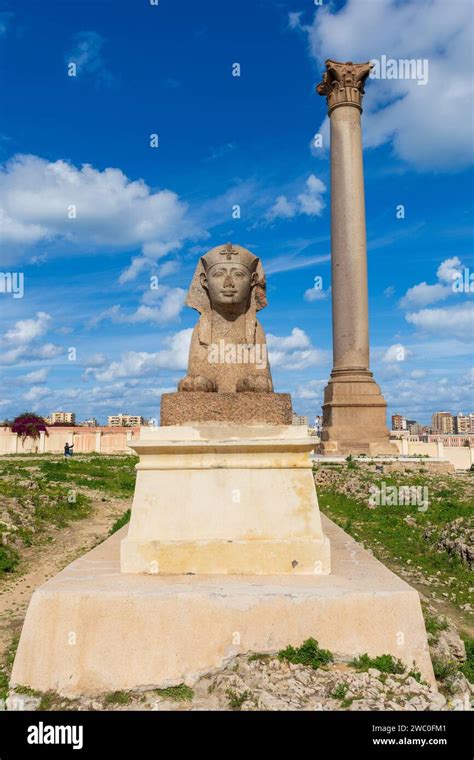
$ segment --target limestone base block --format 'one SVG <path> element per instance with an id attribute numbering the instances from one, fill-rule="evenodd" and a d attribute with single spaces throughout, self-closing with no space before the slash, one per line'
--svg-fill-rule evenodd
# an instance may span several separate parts
<path id="1" fill-rule="evenodd" d="M 121 546 L 121 569 L 123 573 L 251 575 L 278 574 L 325 574 L 330 572 L 330 544 L 322 529 L 310 458 L 314 445 L 305 427 L 265 425 L 225 426 L 200 424 L 192 426 L 170 426 L 142 431 L 140 440 L 132 445 L 140 459 L 128 533 Z"/>
<path id="2" fill-rule="evenodd" d="M 395 444 L 389 441 L 389 431 L 386 424 L 386 402 L 370 371 L 353 369 L 355 370 L 333 370 L 329 382 L 324 391 L 323 416 L 323 424 L 319 449 L 322 454 L 339 454 L 398 455 L 398 450 Z"/>
<path id="3" fill-rule="evenodd" d="M 192 686 L 201 675 L 224 666 L 235 654 L 251 652 L 275 653 L 289 644 L 298 646 L 310 636 L 337 655 L 350 658 L 366 652 L 371 656 L 390 653 L 412 667 L 413 661 L 425 680 L 435 685 L 418 593 L 373 557 L 333 523 L 323 516 L 323 528 L 332 546 L 332 571 L 331 575 L 216 576 L 122 574 L 120 570 L 119 549 L 126 527 L 60 572 L 34 592 L 26 616 L 12 672 L 11 687 L 24 686 L 41 691 L 52 690 L 68 697 L 151 687 L 166 687 L 184 682 Z"/>

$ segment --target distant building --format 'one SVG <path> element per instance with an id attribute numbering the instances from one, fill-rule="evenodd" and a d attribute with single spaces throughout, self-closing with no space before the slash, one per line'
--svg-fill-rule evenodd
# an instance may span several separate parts
<path id="1" fill-rule="evenodd" d="M 81 423 L 80 422 L 81 426 L 88 427 L 96 427 L 98 426 L 98 422 L 96 418 L 94 417 L 89 419 L 85 420 Z"/>
<path id="2" fill-rule="evenodd" d="M 392 415 L 391 422 L 392 420 L 392 430 L 407 430 L 407 422 L 406 418 L 399 414 L 394 414 L 396 415 Z"/>
<path id="3" fill-rule="evenodd" d="M 474 433 L 474 413 L 466 414 L 459 412 L 454 418 L 454 432 L 457 434 L 466 434 Z"/>
<path id="4" fill-rule="evenodd" d="M 454 434 L 454 424 L 453 417 L 450 412 L 441 411 L 443 412 L 437 412 L 432 415 L 432 428 L 435 433 L 448 434 Z"/>
<path id="5" fill-rule="evenodd" d="M 135 415 L 123 414 L 108 416 L 108 426 L 113 427 L 128 427 L 144 425 L 145 421 L 144 417 Z"/>
<path id="6" fill-rule="evenodd" d="M 72 412 L 66 412 L 60 411 L 58 412 L 53 412 L 48 419 L 51 425 L 53 425 L 57 423 L 75 425 L 76 423 L 76 414 Z"/>
<path id="7" fill-rule="evenodd" d="M 417 436 L 421 435 L 425 432 L 425 428 L 420 424 L 414 420 L 407 420 L 407 429 L 410 434 L 410 435 L 414 435 Z"/>
<path id="8" fill-rule="evenodd" d="M 292 424 L 295 425 L 303 425 L 308 426 L 308 416 L 305 416 L 299 415 L 293 412 L 292 420 Z"/>

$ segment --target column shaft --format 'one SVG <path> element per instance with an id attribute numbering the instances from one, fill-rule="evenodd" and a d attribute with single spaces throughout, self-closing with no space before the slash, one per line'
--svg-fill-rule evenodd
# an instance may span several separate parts
<path id="1" fill-rule="evenodd" d="M 331 256 L 332 278 L 333 355 L 333 365 L 335 370 L 354 368 L 367 370 L 369 366 L 368 298 L 364 185 L 361 134 L 360 110 L 352 105 L 335 107 L 330 116 L 331 146 Z"/>

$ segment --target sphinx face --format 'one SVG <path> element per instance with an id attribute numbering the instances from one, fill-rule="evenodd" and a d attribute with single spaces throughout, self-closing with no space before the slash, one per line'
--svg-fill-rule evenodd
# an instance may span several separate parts
<path id="1" fill-rule="evenodd" d="M 207 288 L 212 307 L 216 306 L 221 307 L 226 305 L 235 306 L 237 305 L 244 306 L 248 305 L 252 286 L 254 283 L 254 275 L 243 265 L 230 261 L 220 263 L 213 266 L 208 272 L 203 285 Z"/>

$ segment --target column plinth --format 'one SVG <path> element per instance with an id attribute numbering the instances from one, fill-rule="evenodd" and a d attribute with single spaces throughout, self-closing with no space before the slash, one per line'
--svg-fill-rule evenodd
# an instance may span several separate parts
<path id="1" fill-rule="evenodd" d="M 362 101 L 365 81 L 370 72 L 371 64 L 340 63 L 328 59 L 322 81 L 317 87 L 317 92 L 326 97 L 330 119 L 332 317 L 333 339 L 333 370 L 324 394 L 321 446 L 324 453 L 394 453 L 386 423 L 386 403 L 370 371 L 367 264 L 364 186 L 361 127 Z"/>

